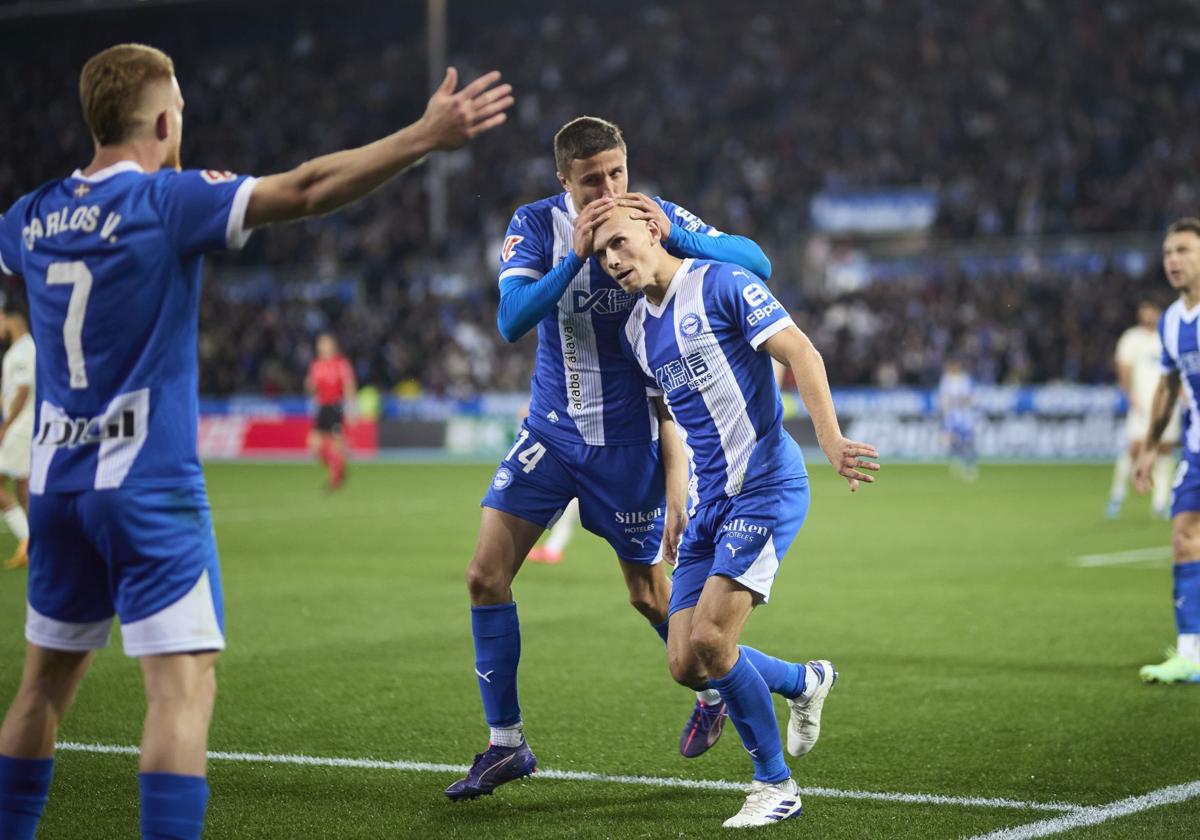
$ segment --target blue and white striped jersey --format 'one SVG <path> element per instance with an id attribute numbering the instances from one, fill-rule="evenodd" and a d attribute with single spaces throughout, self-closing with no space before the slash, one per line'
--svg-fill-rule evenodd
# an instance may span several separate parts
<path id="1" fill-rule="evenodd" d="M 19 199 L 0 221 L 0 271 L 24 276 L 30 304 L 30 326 L 38 352 L 36 371 L 37 413 L 31 458 L 30 491 L 38 494 L 124 487 L 178 487 L 203 480 L 198 455 L 197 337 L 202 254 L 215 249 L 240 248 L 248 237 L 243 221 L 255 179 L 224 172 L 164 170 L 148 175 L 133 161 L 123 161 L 87 177 L 77 170 L 71 177 L 51 181 Z"/>
<path id="2" fill-rule="evenodd" d="M 1188 311 L 1181 297 L 1167 308 L 1159 322 L 1159 332 L 1163 347 L 1162 358 L 1162 367 L 1164 374 L 1179 373 L 1186 404 L 1183 441 L 1185 456 L 1189 461 L 1200 464 L 1200 356 L 1200 306 Z"/>
<path id="3" fill-rule="evenodd" d="M 538 433 L 570 444 L 625 445 L 648 442 L 658 434 L 643 382 L 622 354 L 617 336 L 638 297 L 622 290 L 593 257 L 582 266 L 552 312 L 538 324 L 538 347 L 531 389 L 529 424 Z M 573 250 L 573 224 L 578 213 L 566 192 L 518 208 L 509 224 L 501 255 L 500 281 L 513 275 L 541 279 Z M 655 198 L 673 224 L 705 236 L 722 236 L 720 232 L 676 204 Z"/>
<path id="4" fill-rule="evenodd" d="M 640 297 L 621 334 L 623 351 L 644 375 L 643 381 L 653 390 L 663 394 L 688 449 L 696 481 L 696 492 L 700 505 L 743 492 L 806 478 L 807 473 L 800 449 L 783 428 L 783 407 L 768 353 L 758 351 L 766 340 L 794 323 L 760 278 L 732 264 L 685 259 L 673 278 L 661 306 Z"/>

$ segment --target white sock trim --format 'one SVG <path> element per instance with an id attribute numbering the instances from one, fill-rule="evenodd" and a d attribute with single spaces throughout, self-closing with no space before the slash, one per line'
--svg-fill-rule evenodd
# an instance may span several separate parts
<path id="1" fill-rule="evenodd" d="M 20 541 L 28 539 L 29 535 L 29 530 L 27 517 L 25 512 L 19 504 L 3 511 L 3 517 L 13 535 Z"/>
<path id="2" fill-rule="evenodd" d="M 518 747 L 524 742 L 523 729 L 523 724 L 519 723 L 509 727 L 490 727 L 490 743 L 495 746 L 506 747 Z"/>
<path id="3" fill-rule="evenodd" d="M 715 689 L 707 689 L 707 690 L 696 692 L 697 699 L 706 705 L 714 705 L 720 702 L 721 698 L 719 692 Z"/>
<path id="4" fill-rule="evenodd" d="M 1178 655 L 1194 663 L 1200 664 L 1200 634 L 1192 633 L 1178 634 L 1176 650 Z"/>

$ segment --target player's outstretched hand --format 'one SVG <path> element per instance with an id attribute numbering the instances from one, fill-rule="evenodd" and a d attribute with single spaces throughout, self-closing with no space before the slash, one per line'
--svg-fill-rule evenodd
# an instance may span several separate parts
<path id="1" fill-rule="evenodd" d="M 843 437 L 839 437 L 827 445 L 822 445 L 822 449 L 828 460 L 839 474 L 848 480 L 852 492 L 856 491 L 860 482 L 873 484 L 875 477 L 860 470 L 876 472 L 881 468 L 876 462 L 879 457 L 876 449 L 873 445 L 851 441 Z"/>
<path id="2" fill-rule="evenodd" d="M 654 220 L 660 231 L 662 240 L 667 240 L 671 230 L 671 222 L 662 207 L 650 197 L 640 193 L 626 193 L 617 197 L 617 205 L 632 208 L 634 212 L 630 213 L 630 218 L 637 220 Z"/>
<path id="3" fill-rule="evenodd" d="M 678 547 L 689 521 L 688 513 L 684 509 L 673 511 L 669 505 L 664 520 L 664 524 L 662 541 L 663 559 L 668 565 L 676 566 Z"/>
<path id="4" fill-rule="evenodd" d="M 488 72 L 456 92 L 458 74 L 456 68 L 449 67 L 443 80 L 430 99 L 420 122 L 433 139 L 435 148 L 445 150 L 460 148 L 476 136 L 504 123 L 507 117 L 505 111 L 514 104 L 511 84 L 497 85 L 501 74 L 497 71 Z"/>
<path id="5" fill-rule="evenodd" d="M 1158 454 L 1156 448 L 1150 447 L 1140 452 L 1135 463 L 1134 480 L 1134 488 L 1140 494 L 1147 494 L 1153 487 L 1153 468 Z"/>
<path id="6" fill-rule="evenodd" d="M 585 206 L 576 218 L 573 231 L 573 248 L 579 259 L 586 260 L 593 255 L 595 249 L 594 244 L 595 229 L 608 220 L 617 204 L 615 199 L 610 197 L 603 197 L 595 200 Z"/>

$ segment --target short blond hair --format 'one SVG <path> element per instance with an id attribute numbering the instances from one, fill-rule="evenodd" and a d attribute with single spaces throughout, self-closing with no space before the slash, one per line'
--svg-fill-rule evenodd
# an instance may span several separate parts
<path id="1" fill-rule="evenodd" d="M 85 121 L 98 144 L 102 146 L 114 145 L 126 141 L 138 126 L 135 118 L 144 90 L 148 84 L 174 78 L 174 65 L 170 57 L 156 48 L 140 44 L 121 44 L 106 49 L 90 58 L 83 67 L 80 78 L 80 97 Z"/>

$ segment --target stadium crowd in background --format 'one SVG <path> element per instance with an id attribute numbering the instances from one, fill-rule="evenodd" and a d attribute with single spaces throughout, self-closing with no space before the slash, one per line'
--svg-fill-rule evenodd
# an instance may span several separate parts
<path id="1" fill-rule="evenodd" d="M 500 238 L 511 209 L 555 185 L 548 149 L 553 130 L 581 110 L 622 124 L 637 149 L 635 189 L 687 195 L 701 217 L 760 240 L 777 267 L 774 286 L 804 327 L 829 352 L 830 377 L 843 384 L 934 384 L 948 352 L 960 354 L 977 382 L 1112 381 L 1111 352 L 1127 308 L 1146 285 L 1160 287 L 1153 257 L 1143 274 L 1118 265 L 1066 270 L 1035 267 L 968 277 L 955 266 L 842 291 L 818 283 L 802 242 L 811 231 L 809 202 L 821 190 L 913 186 L 936 191 L 939 209 L 930 234 L 936 238 L 1155 232 L 1196 205 L 1200 184 L 1193 162 L 1200 156 L 1200 24 L 1193 15 L 1112 0 L 1084 8 L 994 0 L 966 5 L 836 0 L 816 16 L 783 14 L 784 0 L 758 3 L 754 13 L 730 18 L 717 0 L 699 0 L 709 14 L 617 0 L 615 12 L 637 20 L 597 62 L 579 63 L 575 45 L 604 38 L 601 13 L 565 13 L 546 2 L 516 16 L 471 0 L 451 4 L 451 57 L 466 67 L 498 66 L 526 93 L 508 131 L 448 158 L 449 221 L 446 241 L 431 243 L 424 180 L 408 179 L 343 216 L 273 231 L 219 266 L 202 311 L 202 392 L 300 392 L 314 336 L 324 329 L 337 334 L 363 381 L 388 389 L 453 394 L 525 389 L 532 348 L 506 345 L 495 330 L 495 266 Z M 425 77 L 420 11 L 357 10 L 350 16 L 303 2 L 284 21 L 249 18 L 231 40 L 220 9 L 201 5 L 172 12 L 188 18 L 189 43 L 165 44 L 176 56 L 197 125 L 184 144 L 237 171 L 259 171 L 298 159 L 297 149 L 333 149 L 365 139 L 417 113 L 422 88 L 397 81 Z M 76 68 L 59 62 L 13 62 L 2 80 L 14 108 L 29 116 L 0 135 L 0 203 L 11 201 L 30 180 L 62 177 L 87 151 L 87 139 L 70 114 Z M 653 85 L 645 83 L 637 57 L 651 50 L 661 58 Z M 101 24 L 63 37 L 112 40 Z M 269 291 L 268 276 L 290 282 Z"/>

